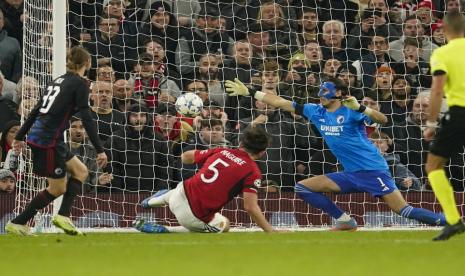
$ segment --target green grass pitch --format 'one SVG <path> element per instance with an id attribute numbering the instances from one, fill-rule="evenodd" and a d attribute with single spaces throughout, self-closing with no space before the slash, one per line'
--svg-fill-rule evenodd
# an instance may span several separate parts
<path id="1" fill-rule="evenodd" d="M 351 233 L 323 232 L 304 232 L 269 234 L 259 232 L 218 234 L 121 234 L 92 234 L 76 237 L 54 234 L 45 234 L 33 237 L 0 236 L 0 275 L 178 275 L 245 275 L 264 276 L 278 275 L 282 276 L 295 275 L 465 275 L 465 235 L 453 238 L 446 242 L 431 242 L 431 238 L 438 233 L 431 231 L 396 231 L 364 232 L 360 231 Z"/>

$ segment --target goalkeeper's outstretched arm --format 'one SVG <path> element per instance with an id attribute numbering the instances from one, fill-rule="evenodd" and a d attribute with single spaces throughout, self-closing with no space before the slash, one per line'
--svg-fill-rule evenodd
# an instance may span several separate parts
<path id="1" fill-rule="evenodd" d="M 295 110 L 292 102 L 281 97 L 273 94 L 260 92 L 261 91 L 256 91 L 254 97 L 254 98 L 267 104 L 286 111 L 290 112 L 295 113 Z"/>
<path id="2" fill-rule="evenodd" d="M 368 117 L 374 122 L 382 125 L 387 123 L 388 119 L 385 114 L 382 113 L 365 106 L 359 104 L 356 98 L 352 96 L 348 97 L 347 97 L 341 101 L 342 104 L 347 107 L 353 110 L 358 112 L 363 113 Z"/>
<path id="3" fill-rule="evenodd" d="M 295 112 L 292 102 L 284 99 L 276 95 L 268 93 L 264 93 L 260 91 L 255 91 L 251 89 L 250 90 L 237 78 L 233 81 L 228 80 L 225 82 L 226 92 L 231 96 L 251 96 L 260 101 L 277 108 L 290 112 Z"/>

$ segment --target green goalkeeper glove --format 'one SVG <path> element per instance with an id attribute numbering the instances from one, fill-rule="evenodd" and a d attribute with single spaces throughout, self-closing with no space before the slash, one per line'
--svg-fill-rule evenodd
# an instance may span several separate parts
<path id="1" fill-rule="evenodd" d="M 226 80 L 225 83 L 226 91 L 229 95 L 230 96 L 247 96 L 251 95 L 248 88 L 238 79 L 236 78 L 235 77 L 234 82 L 230 80 Z"/>
<path id="2" fill-rule="evenodd" d="M 345 106 L 353 110 L 358 111 L 360 111 L 359 110 L 361 106 L 358 102 L 356 98 L 352 96 L 351 96 L 342 100 L 341 103 Z"/>
<path id="3" fill-rule="evenodd" d="M 347 107 L 355 111 L 366 114 L 366 115 L 370 115 L 372 111 L 370 108 L 363 105 L 360 105 L 355 97 L 351 96 L 341 100 L 341 102 L 342 104 Z"/>

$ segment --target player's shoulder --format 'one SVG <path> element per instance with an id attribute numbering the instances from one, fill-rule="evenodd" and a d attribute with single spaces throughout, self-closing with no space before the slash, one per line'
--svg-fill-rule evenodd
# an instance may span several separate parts
<path id="1" fill-rule="evenodd" d="M 59 84 L 63 86 L 67 86 L 73 88 L 79 88 L 83 86 L 83 85 L 87 86 L 86 82 L 87 81 L 79 76 L 79 75 L 68 73 L 65 74 L 60 76 L 53 81 L 55 84 Z"/>
<path id="2" fill-rule="evenodd" d="M 445 50 L 446 52 L 448 48 L 447 45 L 448 47 L 447 43 L 446 45 L 441 46 L 437 48 L 432 51 L 432 55 L 437 55 L 443 53 Z"/>
<path id="3" fill-rule="evenodd" d="M 310 113 L 313 114 L 323 114 L 325 109 L 321 104 L 310 103 L 306 103 L 305 105 L 304 103 L 304 112 Z"/>
<path id="4" fill-rule="evenodd" d="M 450 52 L 452 52 L 456 50 L 451 44 L 446 44 L 444 45 L 439 47 L 433 50 L 432 55 L 432 57 L 444 57 L 442 56 L 447 55 L 454 54 Z"/>
<path id="5" fill-rule="evenodd" d="M 219 153 L 219 154 L 223 155 L 228 159 L 231 161 L 241 165 L 255 164 L 255 163 L 248 153 L 241 149 L 233 148 L 217 148 Z"/>
<path id="6" fill-rule="evenodd" d="M 321 106 L 321 104 L 309 103 L 305 103 L 303 106 L 307 108 L 314 108 L 312 109 L 320 108 Z"/>

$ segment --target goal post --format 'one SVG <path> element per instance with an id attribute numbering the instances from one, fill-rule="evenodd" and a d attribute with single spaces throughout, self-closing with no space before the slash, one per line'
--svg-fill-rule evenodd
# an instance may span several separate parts
<path id="1" fill-rule="evenodd" d="M 373 95 L 370 91 L 374 84 L 364 85 L 361 62 L 323 60 L 321 44 L 315 49 L 305 48 L 305 42 L 323 43 L 323 23 L 344 15 L 350 22 L 343 22 L 343 28 L 357 28 L 356 18 L 371 15 L 361 12 L 363 7 L 340 6 L 338 1 L 315 1 L 323 6 L 296 6 L 298 1 L 255 1 L 258 5 L 229 4 L 219 9 L 222 4 L 214 3 L 206 10 L 193 5 L 194 1 L 165 1 L 161 4 L 154 0 L 144 1 L 145 5 L 138 5 L 139 0 L 123 1 L 72 1 L 80 8 L 69 11 L 65 0 L 24 0 L 24 16 L 22 99 L 23 122 L 32 107 L 30 103 L 38 100 L 47 83 L 66 72 L 66 60 L 67 40 L 95 48 L 93 59 L 101 64 L 111 63 L 116 74 L 106 71 L 101 74 L 107 76 L 114 90 L 115 78 L 128 80 L 133 92 L 162 95 L 166 91 L 174 98 L 189 90 L 189 80 L 200 81 L 192 89 L 201 96 L 205 93 L 225 110 L 229 100 L 222 82 L 232 75 L 246 77 L 251 85 L 261 82 L 260 68 L 264 65 L 264 56 L 269 55 L 280 64 L 282 75 L 279 80 L 283 87 L 293 87 L 291 98 L 299 102 L 314 100 L 320 83 L 314 79 L 323 80 L 324 74 L 340 74 L 339 67 L 353 64 L 356 71 L 346 70 L 346 74 L 359 78 L 360 84 L 355 91 L 363 96 Z M 268 122 L 274 141 L 267 156 L 260 162 L 264 179 L 273 186 L 259 190 L 259 203 L 268 220 L 276 226 L 300 229 L 316 229 L 329 227 L 334 223 L 327 215 L 303 202 L 291 189 L 295 182 L 305 177 L 341 170 L 339 162 L 330 156 L 315 129 L 310 129 L 308 122 L 286 114 L 278 120 Z M 94 186 L 79 194 L 72 209 L 72 219 L 78 227 L 92 231 L 133 231 L 130 224 L 139 216 L 170 226 L 178 226 L 168 207 L 146 210 L 139 207 L 139 202 L 154 193 L 156 189 L 133 189 L 128 186 L 147 182 L 147 177 L 141 170 L 146 170 L 155 148 L 134 151 L 126 146 L 120 153 L 124 158 L 113 162 L 122 168 L 112 178 L 123 181 L 113 187 L 109 184 Z M 420 230 L 425 226 L 395 214 L 380 200 L 363 193 L 346 195 L 331 195 L 331 199 L 365 227 L 378 229 L 406 227 Z M 22 211 L 27 203 L 46 186 L 46 181 L 32 173 L 31 159 L 29 153 L 23 156 L 26 165 L 21 168 L 15 203 L 15 213 Z M 406 166 L 423 171 L 423 164 L 411 156 L 423 158 L 428 149 L 425 143 L 414 149 L 408 141 L 422 140 L 409 131 L 406 123 L 403 137 L 393 137 L 393 141 L 406 146 L 397 152 L 405 155 Z M 414 206 L 441 212 L 440 207 L 424 176 L 418 176 L 422 188 L 403 191 L 406 200 Z M 242 207 L 242 197 L 236 197 L 221 212 L 230 219 L 235 229 L 250 229 L 255 227 Z M 153 63 L 161 54 L 167 67 L 164 87 L 146 87 L 156 82 L 151 79 L 145 83 L 139 78 L 147 62 Z M 160 35 L 150 24 L 161 24 L 156 12 L 166 12 L 170 15 L 183 17 L 177 24 L 174 19 L 166 32 L 173 36 L 165 40 L 155 37 Z M 51 216 L 57 213 L 61 202 L 61 197 L 41 212 L 35 223 L 46 231 L 52 231 Z M 456 160 L 447 168 L 453 180 L 464 186 L 464 153 L 459 153 Z M 252 60 L 251 68 L 245 70 L 235 50 L 239 49 L 234 39 L 240 40 L 256 55 L 246 59 Z M 220 40 L 213 43 L 196 44 L 195 40 L 207 36 L 207 30 L 197 31 L 197 26 L 205 24 L 223 34 Z M 213 51 L 207 50 L 206 67 L 198 61 L 188 61 L 189 57 L 184 50 L 194 51 L 215 44 L 222 45 Z M 102 2 L 112 6 L 110 12 L 117 13 L 117 9 L 126 7 L 126 16 L 115 20 L 105 19 L 105 24 L 101 25 Z M 344 30 L 355 46 L 349 52 L 368 51 L 364 35 Z M 225 136 L 236 141 L 244 123 L 250 123 L 251 119 L 237 115 L 237 125 L 226 128 Z M 315 10 L 320 12 L 315 34 L 302 34 L 303 25 L 312 23 L 311 15 L 301 15 Z M 161 169 L 171 172 L 169 179 L 172 184 L 179 180 L 172 175 L 178 163 L 170 161 L 180 157 L 169 151 L 169 166 Z M 96 38 L 100 31 L 111 33 L 115 29 L 118 33 L 114 41 L 98 49 L 105 39 Z M 267 111 L 255 105 L 245 104 L 238 100 L 235 104 L 248 114 Z M 76 30 L 86 28 L 78 42 L 69 38 L 69 26 Z M 385 23 L 391 28 L 388 33 L 402 29 L 402 20 Z M 458 191 L 455 195 L 462 212 L 465 205 L 464 192 Z M 185 144 L 200 142 L 199 132 L 194 130 L 191 140 L 186 140 Z M 393 101 L 380 98 L 379 103 L 388 102 L 392 111 L 388 116 L 399 116 L 392 107 Z M 94 166 L 89 168 L 97 182 L 102 173 Z M 85 156 L 77 156 L 92 164 L 93 154 L 84 151 Z M 189 2 L 191 11 L 183 10 L 183 5 L 170 5 L 177 2 Z M 150 113 L 150 127 L 156 128 L 156 115 Z M 154 183 L 160 180 L 154 163 L 152 179 Z M 285 179 L 284 175 L 288 175 L 291 183 L 276 183 L 276 179 Z M 305 65 L 313 57 L 312 50 L 318 52 L 311 66 Z M 127 126 L 126 120 L 116 123 L 121 130 Z M 274 20 L 264 18 L 268 12 L 275 12 Z M 129 156 L 140 158 L 139 164 L 131 163 Z M 293 68 L 293 62 L 303 64 L 305 69 Z M 254 23 L 273 24 L 277 26 L 265 28 Z M 156 137 L 145 143 L 162 143 Z M 423 93 L 427 88 L 420 85 L 416 91 Z M 141 176 L 126 175 L 138 170 Z M 274 190 L 274 184 L 288 188 Z M 301 86 L 306 86 L 305 95 L 301 93 Z M 76 17 L 73 21 L 67 20 L 70 14 Z M 183 71 L 193 67 L 197 72 Z M 234 112 L 225 112 L 229 116 L 236 116 Z M 109 139 L 121 132 L 112 132 Z M 403 77 L 413 80 L 406 72 Z M 307 73 L 317 67 L 320 71 Z M 104 119 L 97 119 L 97 123 L 104 123 Z M 277 5 L 272 8 L 268 4 L 272 2 Z M 193 11 L 192 18 L 185 16 Z M 198 87 L 207 84 L 203 91 Z M 309 79 L 301 81 L 302 75 Z M 98 68 L 94 61 L 93 70 Z M 395 41 L 387 37 L 387 42 Z M 308 141 L 297 144 L 302 139 Z M 336 3 L 334 7 L 327 3 Z"/>
<path id="2" fill-rule="evenodd" d="M 54 79 L 66 73 L 66 52 L 67 40 L 66 36 L 67 34 L 66 30 L 67 26 L 67 8 L 66 10 L 67 1 L 53 0 L 52 2 L 53 6 L 52 13 L 53 30 L 52 43 L 52 60 L 53 64 L 52 71 L 52 75 L 53 79 Z"/>

